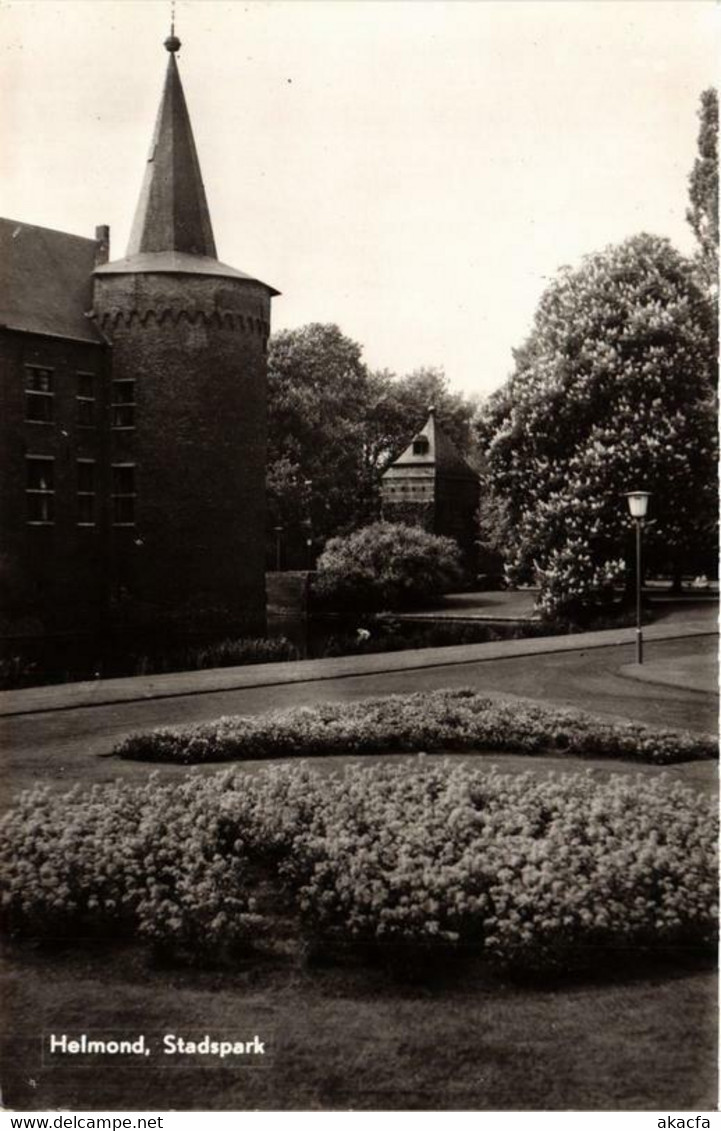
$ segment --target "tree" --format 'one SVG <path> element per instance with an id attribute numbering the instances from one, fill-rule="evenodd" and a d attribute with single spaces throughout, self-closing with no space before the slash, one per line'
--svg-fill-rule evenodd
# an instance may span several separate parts
<path id="1" fill-rule="evenodd" d="M 549 615 L 583 615 L 598 602 L 609 598 L 624 575 L 630 532 L 623 493 L 633 488 L 653 491 L 652 514 L 656 521 L 645 541 L 676 556 L 713 545 L 716 513 L 716 426 L 711 392 L 717 346 L 707 303 L 688 263 L 663 239 L 643 234 L 585 259 L 579 270 L 564 269 L 542 296 L 530 337 L 515 354 L 515 371 L 507 384 L 489 399 L 476 425 L 486 461 L 486 489 L 497 502 L 496 535 L 503 540 L 511 581 L 541 581 L 540 607 Z"/>
<path id="2" fill-rule="evenodd" d="M 269 561 L 275 559 L 275 527 L 282 527 L 283 561 L 300 566 L 308 562 L 305 544 L 309 537 L 316 547 L 332 536 L 354 530 L 380 515 L 380 482 L 382 473 L 426 419 L 429 404 L 434 402 L 440 422 L 463 450 L 476 441 L 470 426 L 476 405 L 451 391 L 441 369 L 420 369 L 401 379 L 386 370 L 370 373 L 363 362 L 361 347 L 343 334 L 336 325 L 317 323 L 275 334 L 270 341 L 268 364 L 269 441 L 267 487 L 269 507 Z"/>
<path id="3" fill-rule="evenodd" d="M 296 330 L 283 331 L 271 337 L 268 362 L 268 497 L 271 524 L 284 526 L 287 541 L 323 540 L 348 524 L 358 523 L 369 511 L 369 491 L 364 479 L 364 452 L 359 427 L 368 409 L 370 394 L 369 376 L 359 345 L 341 333 L 338 326 L 314 323 Z"/>
<path id="4" fill-rule="evenodd" d="M 326 606 L 339 611 L 365 611 L 396 610 L 432 601 L 459 583 L 461 578 L 460 551 L 452 539 L 432 534 L 420 528 L 378 521 L 345 537 L 330 539 L 319 559 L 314 589 L 316 596 Z"/>
<path id="5" fill-rule="evenodd" d="M 435 408 L 437 417 L 444 431 L 463 455 L 472 456 L 476 443 L 472 423 L 478 405 L 475 400 L 451 391 L 447 377 L 440 367 L 422 367 L 401 378 L 386 370 L 372 374 L 379 395 L 369 422 L 369 434 L 376 432 L 381 441 L 379 448 L 383 451 L 386 464 L 406 447 L 415 432 L 425 421 L 431 406 Z"/>
<path id="6" fill-rule="evenodd" d="M 699 112 L 700 126 L 698 137 L 698 154 L 689 178 L 689 197 L 690 205 L 686 217 L 699 243 L 699 268 L 708 287 L 715 291 L 718 281 L 719 217 L 718 152 L 718 97 L 716 89 L 710 88 L 702 93 Z"/>

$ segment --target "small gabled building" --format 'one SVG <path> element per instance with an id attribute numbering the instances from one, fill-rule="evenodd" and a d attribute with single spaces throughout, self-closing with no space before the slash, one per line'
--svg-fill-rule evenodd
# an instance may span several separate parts
<path id="1" fill-rule="evenodd" d="M 453 538 L 459 545 L 467 572 L 475 573 L 477 526 L 476 514 L 479 506 L 479 477 L 462 456 L 437 422 L 435 411 L 431 406 L 426 422 L 399 457 L 389 466 L 382 478 L 382 513 L 384 520 L 419 526 L 433 533 Z"/>

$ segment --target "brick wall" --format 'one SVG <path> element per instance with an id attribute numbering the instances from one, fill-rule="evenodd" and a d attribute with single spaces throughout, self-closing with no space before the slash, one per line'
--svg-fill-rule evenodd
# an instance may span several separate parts
<path id="1" fill-rule="evenodd" d="M 465 568 L 473 574 L 477 568 L 477 550 L 476 541 L 478 534 L 476 515 L 479 503 L 479 485 L 469 479 L 455 479 L 439 474 L 436 479 L 435 528 L 436 533 L 454 538 L 460 547 Z"/>
<path id="2" fill-rule="evenodd" d="M 270 300 L 263 286 L 229 278 L 140 274 L 96 277 L 95 307 L 99 326 L 113 342 L 113 380 L 135 379 L 135 428 L 110 428 L 109 464 L 134 464 L 137 495 L 134 526 L 110 526 L 110 555 L 113 586 L 113 619 L 120 624 L 160 624 L 206 630 L 262 631 L 265 617 L 264 552 L 266 412 L 266 357 Z"/>
<path id="3" fill-rule="evenodd" d="M 422 527 L 429 532 L 454 538 L 460 548 L 465 572 L 471 576 L 477 571 L 477 525 L 476 514 L 479 503 L 479 485 L 471 479 L 463 477 L 455 478 L 442 472 L 425 471 L 404 467 L 391 467 L 384 475 L 382 483 L 382 516 L 384 520 Z"/>
<path id="4" fill-rule="evenodd" d="M 92 631 L 103 620 L 106 532 L 104 505 L 105 434 L 108 351 L 100 346 L 2 330 L 0 334 L 0 526 L 0 632 L 6 637 Z M 52 464 L 52 521 L 35 522 L 28 496 L 28 457 L 42 457 Z M 47 399 L 49 420 L 33 421 L 27 416 L 39 415 L 29 408 L 28 373 L 48 370 L 52 392 Z M 78 511 L 78 460 L 92 464 L 95 490 L 93 513 Z M 94 392 L 90 409 L 78 410 L 79 373 L 93 374 L 90 384 Z M 94 522 L 81 525 L 79 519 L 91 517 Z"/>
<path id="5" fill-rule="evenodd" d="M 309 571 L 289 571 L 285 572 L 271 571 L 266 574 L 267 602 L 268 614 L 276 616 L 286 615 L 307 616 L 309 609 L 310 583 L 314 574 Z"/>

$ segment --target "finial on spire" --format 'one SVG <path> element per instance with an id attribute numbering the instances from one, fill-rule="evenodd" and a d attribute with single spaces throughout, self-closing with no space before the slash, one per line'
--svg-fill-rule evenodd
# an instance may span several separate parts
<path id="1" fill-rule="evenodd" d="M 181 42 L 175 34 L 175 0 L 172 0 L 171 7 L 171 32 L 169 37 L 164 41 L 164 45 L 169 52 L 174 54 L 181 48 Z"/>
<path id="2" fill-rule="evenodd" d="M 434 415 L 436 410 L 434 404 L 430 404 L 428 407 L 428 411 L 429 415 L 430 416 Z"/>

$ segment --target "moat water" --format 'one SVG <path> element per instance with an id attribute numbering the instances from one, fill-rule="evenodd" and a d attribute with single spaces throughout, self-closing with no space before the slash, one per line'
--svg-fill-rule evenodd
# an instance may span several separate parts
<path id="1" fill-rule="evenodd" d="M 272 662 L 292 661 L 476 643 L 549 634 L 552 628 L 526 622 L 495 623 L 446 621 L 408 621 L 391 616 L 321 617 L 269 616 L 266 639 L 253 641 L 238 640 L 220 634 L 170 642 L 151 635 L 111 639 L 65 638 L 37 641 L 18 641 L 6 646 L 0 665 L 0 687 L 5 689 L 97 679 L 114 678 Z"/>

